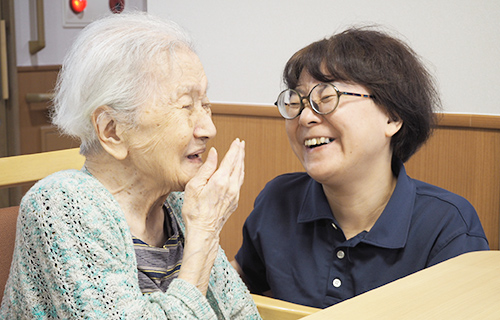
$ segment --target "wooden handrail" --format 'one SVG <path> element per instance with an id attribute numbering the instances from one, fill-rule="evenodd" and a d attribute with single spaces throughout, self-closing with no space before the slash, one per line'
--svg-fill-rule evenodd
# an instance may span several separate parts
<path id="1" fill-rule="evenodd" d="M 458 127 L 492 129 L 500 129 L 500 115 L 465 114 L 443 113 L 438 113 L 438 127 Z M 281 118 L 280 114 L 275 106 L 271 105 L 241 104 L 239 103 L 212 103 L 212 110 L 213 114 L 232 115 L 242 115 L 260 117 L 266 117 Z M 48 102 L 53 98 L 53 94 L 47 93 L 29 93 L 25 95 L 27 103 L 38 102 Z"/>
<path id="2" fill-rule="evenodd" d="M 463 114 L 439 113 L 438 116 L 438 127 L 464 127 L 490 129 L 500 129 L 500 115 Z M 236 104 L 232 103 L 212 103 L 212 111 L 214 114 L 243 115 L 259 117 L 272 117 L 281 118 L 280 114 L 275 106 L 271 105 Z"/>
<path id="3" fill-rule="evenodd" d="M 472 128 L 495 129 L 500 129 L 500 116 L 496 115 L 465 114 L 458 114 L 444 113 L 440 115 L 438 125 L 442 127 L 465 127 Z"/>
<path id="4" fill-rule="evenodd" d="M 29 41 L 29 50 L 31 54 L 35 54 L 41 50 L 45 47 L 45 39 L 44 16 L 44 5 L 43 0 L 37 0 L 36 2 L 37 24 L 37 40 L 35 40 Z"/>
<path id="5" fill-rule="evenodd" d="M 25 97 L 26 101 L 26 102 L 30 103 L 47 102 L 51 101 L 53 97 L 53 94 L 47 93 L 27 93 Z"/>

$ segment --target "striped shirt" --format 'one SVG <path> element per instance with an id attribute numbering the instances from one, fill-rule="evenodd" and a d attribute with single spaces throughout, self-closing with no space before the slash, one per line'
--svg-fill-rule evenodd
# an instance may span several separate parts
<path id="1" fill-rule="evenodd" d="M 163 247 L 157 247 L 149 245 L 135 236 L 132 236 L 137 262 L 139 285 L 143 294 L 159 291 L 165 292 L 168 288 L 169 284 L 177 277 L 182 262 L 183 250 L 183 238 L 171 209 L 166 203 L 163 208 L 165 213 L 164 226 L 168 238 Z"/>

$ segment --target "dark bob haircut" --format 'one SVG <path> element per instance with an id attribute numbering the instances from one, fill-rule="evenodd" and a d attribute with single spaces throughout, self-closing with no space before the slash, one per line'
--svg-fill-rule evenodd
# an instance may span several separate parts
<path id="1" fill-rule="evenodd" d="M 418 56 L 406 43 L 372 27 L 362 28 L 351 28 L 333 36 L 313 43 L 295 53 L 286 64 L 283 75 L 283 79 L 286 86 L 293 89 L 297 87 L 300 75 L 304 71 L 308 72 L 312 77 L 321 82 L 339 81 L 361 85 L 366 88 L 373 97 L 373 101 L 387 111 L 389 116 L 394 119 L 402 120 L 403 124 L 400 130 L 392 137 L 391 144 L 393 152 L 393 165 L 396 158 L 406 162 L 430 136 L 436 121 L 434 112 L 440 108 L 440 99 L 432 77 Z"/>

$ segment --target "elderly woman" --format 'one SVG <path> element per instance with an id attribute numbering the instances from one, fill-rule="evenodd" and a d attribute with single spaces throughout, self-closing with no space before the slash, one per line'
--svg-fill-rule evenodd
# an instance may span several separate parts
<path id="1" fill-rule="evenodd" d="M 311 306 L 324 308 L 468 251 L 489 250 L 488 243 L 475 210 L 465 199 L 442 189 L 408 177 L 403 165 L 429 137 L 439 99 L 429 74 L 414 52 L 401 41 L 373 28 L 352 28 L 330 38 L 310 44 L 291 57 L 284 70 L 284 81 L 287 87 L 278 97 L 276 104 L 285 120 L 287 133 L 291 147 L 307 172 L 282 175 L 269 182 L 256 200 L 254 209 L 244 225 L 243 244 L 236 257 L 236 265 L 252 292 L 268 293 L 277 298 Z"/>
<path id="2" fill-rule="evenodd" d="M 84 169 L 56 173 L 38 182 L 23 198 L 20 209 L 13 262 L 0 313 L 0 319 L 260 319 L 249 292 L 219 246 L 219 234 L 224 223 L 237 206 L 239 192 L 244 176 L 244 143 L 236 138 L 217 170 L 217 152 L 211 148 L 204 164 L 201 157 L 206 150 L 208 142 L 216 133 L 207 96 L 207 78 L 187 36 L 177 25 L 143 14 L 118 15 L 95 22 L 84 29 L 76 40 L 65 60 L 57 83 L 53 121 L 63 132 L 81 140 L 81 152 L 86 158 Z"/>

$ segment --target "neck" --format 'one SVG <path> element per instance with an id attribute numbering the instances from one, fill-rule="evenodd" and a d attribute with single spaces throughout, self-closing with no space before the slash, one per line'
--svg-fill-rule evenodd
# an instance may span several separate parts
<path id="1" fill-rule="evenodd" d="M 104 185 L 111 193 L 119 204 L 124 214 L 132 234 L 136 237 L 153 246 L 163 246 L 166 240 L 166 236 L 164 230 L 164 219 L 163 204 L 169 192 L 169 191 L 158 188 L 153 182 L 143 178 L 140 172 L 126 160 L 121 161 L 116 159 L 103 151 L 101 154 L 87 158 L 85 165 L 88 171 Z"/>
<path id="2" fill-rule="evenodd" d="M 367 170 L 361 179 L 351 181 L 337 186 L 322 185 L 331 209 L 337 221 L 344 232 L 346 239 L 350 239 L 363 231 L 369 231 L 373 226 L 384 210 L 396 186 L 397 178 L 393 175 L 390 164 L 376 170 Z"/>

